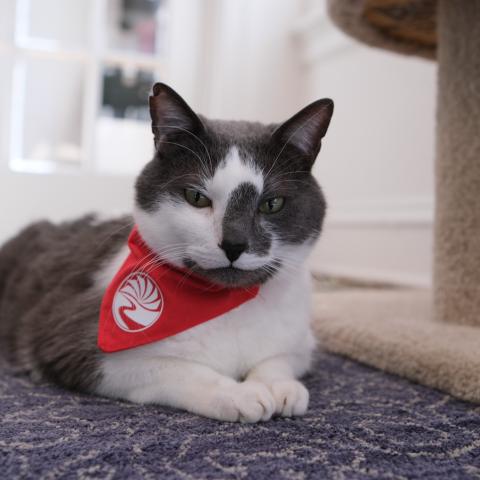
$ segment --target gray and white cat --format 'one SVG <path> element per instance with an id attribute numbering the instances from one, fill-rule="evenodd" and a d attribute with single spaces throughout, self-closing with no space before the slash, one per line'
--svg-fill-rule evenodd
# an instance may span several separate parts
<path id="1" fill-rule="evenodd" d="M 31 225 L 0 249 L 0 335 L 2 352 L 14 366 L 72 388 L 140 403 L 156 403 L 183 409 L 218 420 L 254 422 L 266 420 L 276 414 L 284 416 L 304 415 L 310 396 L 298 379 L 309 370 L 314 341 L 310 328 L 310 278 L 304 263 L 321 229 L 326 206 L 322 191 L 310 172 L 333 113 L 333 102 L 327 98 L 312 103 L 281 125 L 263 125 L 258 123 L 215 121 L 196 115 L 178 94 L 164 84 L 155 84 L 150 105 L 156 153 L 138 177 L 133 216 L 100 223 L 92 216 L 57 226 L 45 221 Z M 98 317 L 103 293 L 127 255 L 126 238 L 135 223 L 142 237 L 162 261 L 188 269 L 218 285 L 244 287 L 261 284 L 259 294 L 253 299 L 212 320 L 165 339 L 143 346 L 114 353 L 104 353 L 97 348 Z"/>

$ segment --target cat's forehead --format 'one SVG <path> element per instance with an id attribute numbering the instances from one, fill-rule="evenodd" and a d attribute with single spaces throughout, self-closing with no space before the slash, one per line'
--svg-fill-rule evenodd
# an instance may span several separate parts
<path id="1" fill-rule="evenodd" d="M 276 124 L 263 124 L 259 122 L 255 122 L 234 120 L 213 120 L 200 116 L 207 129 L 208 132 L 223 139 L 223 140 L 232 144 L 237 144 L 241 143 L 247 146 L 250 143 L 256 143 L 263 140 L 268 140 L 277 126 Z"/>
<path id="2" fill-rule="evenodd" d="M 253 186 L 255 191 L 259 194 L 262 192 L 264 183 L 263 172 L 261 168 L 250 153 L 234 144 L 228 148 L 224 157 L 220 160 L 212 177 L 206 181 L 205 186 L 208 193 L 213 197 L 221 197 L 227 196 L 237 189 L 240 185 L 249 184 Z"/>
<path id="3" fill-rule="evenodd" d="M 248 191 L 252 193 L 262 194 L 265 184 L 264 174 L 270 170 L 271 162 L 273 157 L 270 151 L 272 134 L 277 125 L 272 124 L 267 125 L 256 122 L 240 121 L 232 121 L 201 119 L 205 121 L 207 135 L 209 135 L 215 158 L 214 163 L 215 167 L 205 185 L 210 196 L 230 196 L 239 186 L 248 184 L 252 187 Z"/>

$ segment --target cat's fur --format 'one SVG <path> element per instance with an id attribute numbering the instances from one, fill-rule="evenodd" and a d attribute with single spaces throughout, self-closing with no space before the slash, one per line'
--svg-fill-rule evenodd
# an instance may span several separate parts
<path id="1" fill-rule="evenodd" d="M 287 416 L 305 414 L 309 393 L 297 379 L 309 369 L 314 341 L 310 329 L 310 281 L 304 262 L 321 230 L 326 202 L 310 171 L 328 126 L 333 109 L 331 100 L 317 100 L 280 126 L 241 122 L 211 121 L 196 115 L 175 92 L 163 84 L 156 84 L 150 105 L 156 150 L 154 157 L 137 179 L 134 217 L 98 223 L 92 216 L 56 226 L 44 221 L 30 226 L 0 249 L 0 346 L 11 363 L 22 369 L 57 381 L 65 386 L 141 403 L 155 402 L 223 420 L 252 422 L 269 419 L 274 413 Z M 164 340 L 117 353 L 103 354 L 96 345 L 99 308 L 104 290 L 127 255 L 126 239 L 135 221 L 144 240 L 163 260 L 189 269 L 215 283 L 230 286 L 262 284 L 258 297 L 219 317 Z M 212 200 L 212 207 L 197 209 L 185 201 L 184 188 L 196 188 Z M 285 197 L 284 209 L 271 215 L 258 212 L 260 202 L 278 196 Z M 232 263 L 227 258 L 228 248 L 235 248 L 239 257 Z"/>

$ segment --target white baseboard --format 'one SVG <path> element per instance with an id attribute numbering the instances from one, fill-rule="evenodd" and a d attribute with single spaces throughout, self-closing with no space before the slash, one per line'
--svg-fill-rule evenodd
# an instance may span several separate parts
<path id="1" fill-rule="evenodd" d="M 322 273 L 361 280 L 390 283 L 407 286 L 426 287 L 431 286 L 431 275 L 433 256 L 433 202 L 428 199 L 405 199 L 397 201 L 375 201 L 362 204 L 357 203 L 354 208 L 349 208 L 345 205 L 328 215 L 320 240 L 312 256 L 311 266 L 314 273 Z"/>
<path id="2" fill-rule="evenodd" d="M 419 228 L 429 227 L 433 224 L 434 212 L 434 203 L 433 198 L 429 197 L 413 197 L 392 198 L 374 198 L 366 200 L 351 202 L 332 202 L 332 206 L 328 213 L 326 220 L 328 224 L 337 228 L 346 227 L 356 227 L 360 228 L 371 227 L 398 228 Z"/>
<path id="3" fill-rule="evenodd" d="M 346 278 L 354 280 L 379 283 L 385 283 L 394 285 L 410 287 L 427 288 L 431 288 L 431 277 L 427 274 L 410 274 L 393 270 L 392 271 L 372 268 L 363 268 L 343 266 L 324 266 L 326 267 L 312 268 L 312 273 L 319 275 L 326 275 L 335 277 Z"/>

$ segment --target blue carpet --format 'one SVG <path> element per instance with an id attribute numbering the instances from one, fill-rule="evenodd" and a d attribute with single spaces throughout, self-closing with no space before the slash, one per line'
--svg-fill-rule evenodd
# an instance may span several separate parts
<path id="1" fill-rule="evenodd" d="M 266 423 L 251 425 L 223 423 L 156 406 L 141 406 L 67 392 L 50 385 L 33 386 L 26 378 L 0 373 L 0 478 L 5 479 L 68 479 L 72 478 L 99 479 L 310 479 L 480 479 L 480 407 L 461 402 L 441 393 L 327 353 L 319 353 L 314 374 L 305 380 L 311 392 L 311 406 L 306 417 L 298 419 L 275 419 Z"/>

